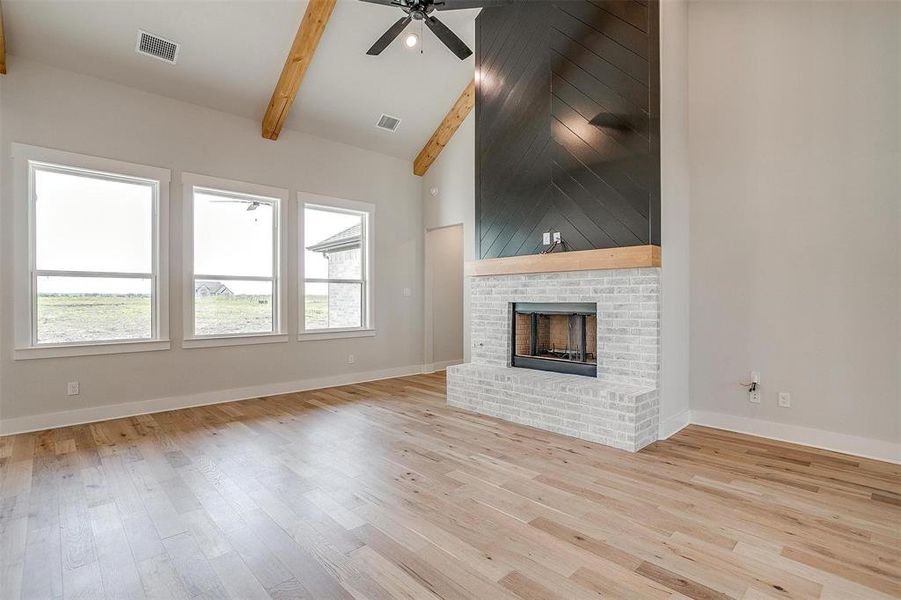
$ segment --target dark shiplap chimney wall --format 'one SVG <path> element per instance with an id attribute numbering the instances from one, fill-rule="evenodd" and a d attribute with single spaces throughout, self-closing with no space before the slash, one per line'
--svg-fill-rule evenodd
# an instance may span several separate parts
<path id="1" fill-rule="evenodd" d="M 477 100 L 476 105 L 476 211 L 477 254 L 481 259 L 539 253 L 543 231 L 560 231 L 570 250 L 579 250 L 660 243 L 659 58 L 658 0 L 571 0 L 548 2 L 531 0 L 483 10 L 476 21 Z"/>

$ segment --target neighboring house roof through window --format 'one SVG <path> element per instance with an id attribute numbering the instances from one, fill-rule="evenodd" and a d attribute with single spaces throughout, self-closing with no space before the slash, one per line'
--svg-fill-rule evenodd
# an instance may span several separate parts
<path id="1" fill-rule="evenodd" d="M 202 296 L 232 296 L 233 293 L 226 285 L 219 281 L 195 281 L 195 294 Z"/>
<path id="2" fill-rule="evenodd" d="M 357 224 L 334 235 L 327 238 L 316 244 L 306 247 L 311 251 L 327 253 L 359 247 L 361 243 L 361 224 Z"/>

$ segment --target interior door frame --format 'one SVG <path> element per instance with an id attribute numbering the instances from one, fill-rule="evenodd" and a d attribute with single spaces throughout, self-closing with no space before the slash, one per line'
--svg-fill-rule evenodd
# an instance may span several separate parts
<path id="1" fill-rule="evenodd" d="M 443 370 L 448 365 L 444 363 L 434 363 L 434 308 L 433 295 L 434 271 L 431 267 L 434 256 L 430 234 L 436 231 L 458 227 L 460 231 L 461 245 L 461 253 L 460 258 L 461 262 L 465 262 L 465 231 L 463 222 L 459 222 L 437 227 L 425 229 L 423 246 L 424 250 L 423 307 L 424 338 L 423 343 L 423 371 L 427 373 Z M 465 357 L 465 341 L 466 337 L 464 331 L 464 347 L 460 350 Z M 465 328 L 465 315 L 462 324 Z M 463 289 L 465 293 L 465 277 Z"/>

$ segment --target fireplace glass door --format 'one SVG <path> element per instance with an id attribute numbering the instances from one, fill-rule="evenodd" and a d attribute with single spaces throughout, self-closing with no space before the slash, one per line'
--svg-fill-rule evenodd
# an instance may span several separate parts
<path id="1" fill-rule="evenodd" d="M 597 324 L 596 305 L 591 303 L 517 303 L 513 305 L 512 344 L 511 366 L 591 376 L 597 376 Z"/>

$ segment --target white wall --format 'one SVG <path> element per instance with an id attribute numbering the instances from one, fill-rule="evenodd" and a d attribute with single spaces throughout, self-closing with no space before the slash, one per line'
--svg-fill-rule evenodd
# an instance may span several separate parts
<path id="1" fill-rule="evenodd" d="M 687 424 L 689 419 L 690 311 L 689 301 L 690 191 L 688 156 L 688 0 L 667 0 L 660 3 L 661 109 L 661 247 L 662 255 L 661 286 L 661 366 L 660 389 L 660 436 L 666 437 Z"/>
<path id="2" fill-rule="evenodd" d="M 2 243 L 0 379 L 4 425 L 38 422 L 22 418 L 40 414 L 195 394 L 200 402 L 229 396 L 207 392 L 237 389 L 252 395 L 256 385 L 287 390 L 305 381 L 336 381 L 418 369 L 422 362 L 422 212 L 420 179 L 413 176 L 410 162 L 286 130 L 277 142 L 262 139 L 256 122 L 11 57 L 2 90 Z M 13 327 L 11 279 L 13 224 L 10 220 L 12 198 L 10 144 L 14 141 L 172 169 L 170 236 L 170 312 L 173 349 L 169 351 L 94 357 L 12 361 Z M 289 249 L 296 248 L 294 205 L 297 190 L 375 203 L 375 276 L 374 293 L 377 337 L 299 343 L 294 335 L 288 343 L 226 348 L 182 350 L 177 342 L 181 337 L 181 170 L 291 189 Z M 289 293 L 288 332 L 297 333 L 297 297 Z M 289 251 L 289 292 L 296 289 L 296 256 Z M 66 398 L 66 381 L 80 380 L 81 396 Z M 349 353 L 355 354 L 355 365 L 346 364 Z M 404 287 L 413 289 L 412 297 L 403 297 Z M 92 419 L 104 411 L 83 412 Z"/>
<path id="3" fill-rule="evenodd" d="M 457 224 L 463 224 L 463 251 L 464 261 L 475 261 L 475 208 L 474 204 L 475 192 L 475 112 L 471 112 L 422 179 L 423 219 L 425 230 Z M 469 284 L 464 279 L 464 360 L 469 361 L 471 346 L 469 326 L 470 321 L 469 292 Z M 438 195 L 433 197 L 429 191 L 437 187 Z"/>
<path id="4" fill-rule="evenodd" d="M 839 2 L 693 2 L 689 3 L 691 218 L 691 402 L 696 419 L 787 436 L 817 437 L 795 428 L 810 428 L 883 441 L 901 442 L 901 249 L 899 243 L 901 208 L 901 2 L 870 3 L 856 0 Z M 763 403 L 753 406 L 738 383 L 752 370 L 761 371 Z M 792 408 L 778 408 L 775 395 L 780 391 L 792 392 Z M 864 447 L 850 439 L 845 448 Z"/>

